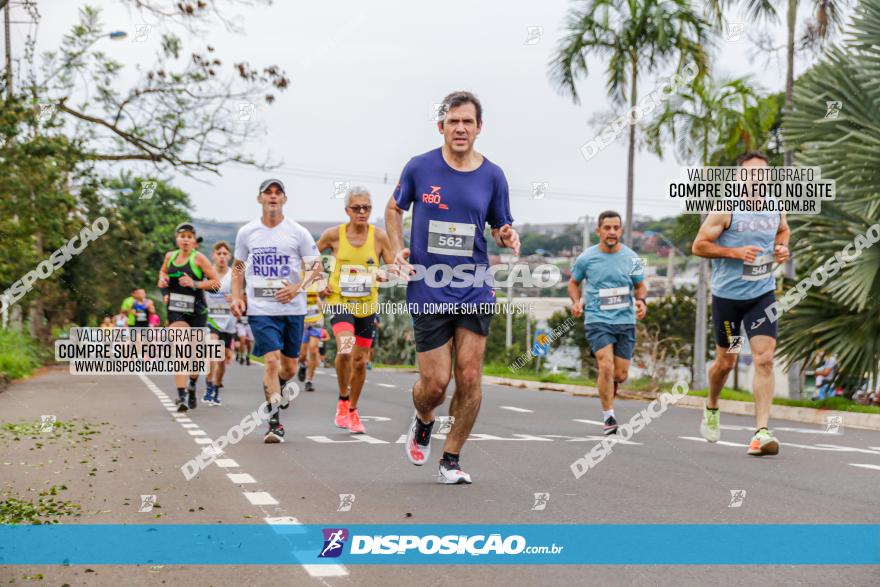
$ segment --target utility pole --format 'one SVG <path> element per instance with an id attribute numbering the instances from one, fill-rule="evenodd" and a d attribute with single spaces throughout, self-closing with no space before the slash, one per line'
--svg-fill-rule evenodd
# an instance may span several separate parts
<path id="1" fill-rule="evenodd" d="M 513 315 L 513 282 L 511 278 L 513 271 L 513 255 L 508 255 L 508 271 L 507 278 L 508 282 L 507 295 L 506 333 L 505 344 L 505 348 L 511 347 L 513 343 L 512 331 Z"/>
<path id="2" fill-rule="evenodd" d="M 672 296 L 673 292 L 674 265 L 675 251 L 674 246 L 670 246 L 667 258 L 667 268 L 666 291 L 666 297 Z"/>
<path id="3" fill-rule="evenodd" d="M 10 31 L 10 6 L 8 0 L 5 2 L 0 1 L 0 3 L 6 4 L 3 6 L 4 12 L 4 27 L 5 49 L 5 63 L 6 85 L 6 94 L 7 100 L 11 100 L 13 95 L 12 62 L 12 57 Z"/>
<path id="4" fill-rule="evenodd" d="M 694 373 L 693 388 L 699 390 L 708 388 L 706 368 L 706 355 L 707 323 L 708 319 L 707 312 L 707 293 L 709 274 L 709 260 L 700 257 L 698 267 L 698 279 L 696 297 L 694 356 Z M 701 222 L 705 220 L 706 216 L 704 213 L 701 217 Z"/>
<path id="5" fill-rule="evenodd" d="M 526 351 L 528 351 L 531 346 L 531 329 L 530 320 L 527 314 L 525 319 L 526 325 Z"/>
<path id="6" fill-rule="evenodd" d="M 513 291 L 512 280 L 507 290 L 507 304 L 506 329 L 506 335 L 505 344 L 506 348 L 511 347 L 513 342 L 512 333 L 512 325 L 513 317 L 512 313 Z M 510 279 L 510 275 L 508 275 L 508 280 Z"/>
<path id="7" fill-rule="evenodd" d="M 583 216 L 584 222 L 582 244 L 582 252 L 589 248 L 590 244 L 590 235 L 592 227 L 592 218 L 589 216 Z"/>

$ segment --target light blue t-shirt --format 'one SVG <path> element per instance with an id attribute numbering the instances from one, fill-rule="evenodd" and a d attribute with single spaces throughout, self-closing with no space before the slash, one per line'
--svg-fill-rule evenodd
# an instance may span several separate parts
<path id="1" fill-rule="evenodd" d="M 718 246 L 734 248 L 750 245 L 761 247 L 762 252 L 753 264 L 747 264 L 738 259 L 720 258 L 712 259 L 712 294 L 716 297 L 735 300 L 748 300 L 757 298 L 775 289 L 775 281 L 773 277 L 774 245 L 780 222 L 780 215 L 776 213 L 733 213 L 729 227 L 723 231 L 715 242 Z"/>
<path id="2" fill-rule="evenodd" d="M 636 320 L 632 290 L 634 286 L 644 279 L 644 269 L 641 265 L 639 258 L 633 250 L 623 244 L 616 253 L 603 253 L 598 245 L 594 245 L 582 253 L 576 260 L 572 269 L 572 278 L 579 282 L 586 279 L 587 283 L 586 288 L 587 299 L 584 311 L 585 323 L 598 323 L 634 325 Z"/>

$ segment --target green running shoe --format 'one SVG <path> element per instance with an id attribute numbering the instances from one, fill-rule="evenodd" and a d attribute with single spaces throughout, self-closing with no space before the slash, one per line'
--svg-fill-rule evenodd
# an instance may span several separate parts
<path id="1" fill-rule="evenodd" d="M 720 410 L 717 409 L 713 410 L 708 409 L 704 403 L 703 416 L 700 427 L 700 432 L 704 439 L 711 443 L 715 443 L 719 440 L 721 435 L 720 430 Z"/>

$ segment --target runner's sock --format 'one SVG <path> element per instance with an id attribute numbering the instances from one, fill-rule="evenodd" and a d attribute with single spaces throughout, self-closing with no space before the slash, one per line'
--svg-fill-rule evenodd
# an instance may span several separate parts
<path id="1" fill-rule="evenodd" d="M 339 400 L 342 401 L 349 401 L 349 396 L 345 396 L 339 395 Z"/>
<path id="2" fill-rule="evenodd" d="M 442 456 L 441 461 L 449 462 L 450 463 L 459 461 L 459 454 L 452 453 L 444 451 Z"/>
<path id="3" fill-rule="evenodd" d="M 349 407 L 349 411 L 350 413 L 352 412 L 356 412 L 357 410 L 357 408 L 353 408 Z"/>
<path id="4" fill-rule="evenodd" d="M 610 409 L 612 410 L 603 410 L 602 413 L 603 421 L 607 420 L 610 417 L 615 417 L 614 410 L 615 409 Z"/>

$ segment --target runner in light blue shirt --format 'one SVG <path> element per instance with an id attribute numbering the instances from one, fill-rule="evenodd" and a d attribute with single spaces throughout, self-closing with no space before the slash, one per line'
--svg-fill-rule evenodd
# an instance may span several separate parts
<path id="1" fill-rule="evenodd" d="M 604 434 L 617 434 L 617 422 L 614 415 L 613 402 L 619 384 L 626 381 L 635 343 L 635 322 L 646 315 L 647 286 L 644 281 L 644 264 L 634 251 L 620 242 L 623 232 L 620 215 L 616 212 L 607 211 L 600 214 L 596 231 L 600 242 L 582 253 L 575 262 L 568 288 L 574 318 L 585 315 L 585 334 L 599 367 L 598 385 L 603 411 Z M 587 304 L 583 305 L 581 286 L 583 280 L 587 280 Z"/>

